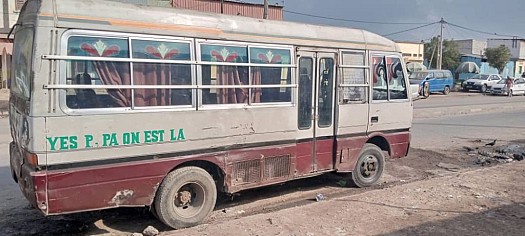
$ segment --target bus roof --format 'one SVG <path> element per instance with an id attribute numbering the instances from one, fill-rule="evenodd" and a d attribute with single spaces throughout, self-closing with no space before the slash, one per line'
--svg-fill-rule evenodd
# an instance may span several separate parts
<path id="1" fill-rule="evenodd" d="M 38 12 L 38 25 L 59 28 L 84 29 L 176 36 L 243 41 L 266 43 L 273 43 L 321 47 L 364 49 L 399 52 L 397 45 L 392 41 L 386 38 L 364 30 L 329 26 L 312 25 L 301 23 L 267 20 L 238 16 L 202 12 L 172 8 L 151 7 L 105 0 L 91 0 L 87 1 L 69 0 L 62 0 L 58 1 L 27 1 L 31 4 L 41 4 L 40 8 L 33 6 L 28 9 L 34 9 L 41 8 Z"/>

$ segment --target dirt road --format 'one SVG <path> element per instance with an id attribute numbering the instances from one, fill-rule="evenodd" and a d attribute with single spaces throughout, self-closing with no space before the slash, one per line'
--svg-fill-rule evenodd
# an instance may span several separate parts
<path id="1" fill-rule="evenodd" d="M 418 234 L 431 235 L 523 235 L 525 227 L 525 162 L 518 162 L 460 173 L 450 173 L 445 176 L 366 192 L 346 197 L 340 197 L 271 213 L 262 214 L 231 220 L 170 232 L 164 235 L 413 235 Z"/>

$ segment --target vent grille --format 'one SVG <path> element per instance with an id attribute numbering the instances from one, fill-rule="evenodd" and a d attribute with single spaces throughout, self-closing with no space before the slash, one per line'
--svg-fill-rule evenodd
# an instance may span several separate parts
<path id="1" fill-rule="evenodd" d="M 247 161 L 235 163 L 233 166 L 233 181 L 235 184 L 252 183 L 260 181 L 260 176 L 261 178 L 260 171 L 260 160 L 250 160 L 252 161 Z"/>
<path id="2" fill-rule="evenodd" d="M 240 185 L 244 184 L 260 182 L 263 180 L 270 180 L 280 178 L 285 178 L 289 176 L 290 172 L 290 166 L 291 164 L 290 155 L 284 155 L 278 156 L 266 157 L 261 160 L 259 159 L 240 162 L 233 164 L 233 174 L 232 172 L 233 185 Z"/>
<path id="3" fill-rule="evenodd" d="M 265 179 L 269 179 L 285 177 L 289 175 L 290 171 L 290 156 L 288 155 L 282 155 L 284 156 L 279 156 L 269 157 L 265 159 L 264 171 L 264 175 Z"/>

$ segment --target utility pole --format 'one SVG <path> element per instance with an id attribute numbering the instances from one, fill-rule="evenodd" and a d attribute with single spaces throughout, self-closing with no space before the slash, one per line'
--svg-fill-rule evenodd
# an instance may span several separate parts
<path id="1" fill-rule="evenodd" d="M 221 10 L 221 14 L 225 13 L 224 12 L 224 0 L 221 0 L 220 8 Z"/>
<path id="2" fill-rule="evenodd" d="M 268 0 L 264 0 L 264 8 L 263 19 L 268 19 Z"/>
<path id="3" fill-rule="evenodd" d="M 438 55 L 438 64 L 437 69 L 442 69 L 443 53 L 443 33 L 444 23 L 447 23 L 442 19 L 444 18 L 441 18 L 440 23 L 440 38 L 439 36 L 440 42 L 438 43 L 440 43 Z"/>

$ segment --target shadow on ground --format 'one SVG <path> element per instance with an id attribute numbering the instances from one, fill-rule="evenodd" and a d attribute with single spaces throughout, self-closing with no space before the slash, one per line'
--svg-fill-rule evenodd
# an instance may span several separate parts
<path id="1" fill-rule="evenodd" d="M 456 235 L 460 236 L 469 235 L 503 235 L 510 236 L 514 235 L 519 236 L 523 235 L 525 223 L 525 202 L 520 203 L 516 203 L 478 213 L 464 213 L 460 216 L 445 220 L 432 222 L 416 226 L 403 229 L 387 234 L 388 236 L 421 235 Z"/>

